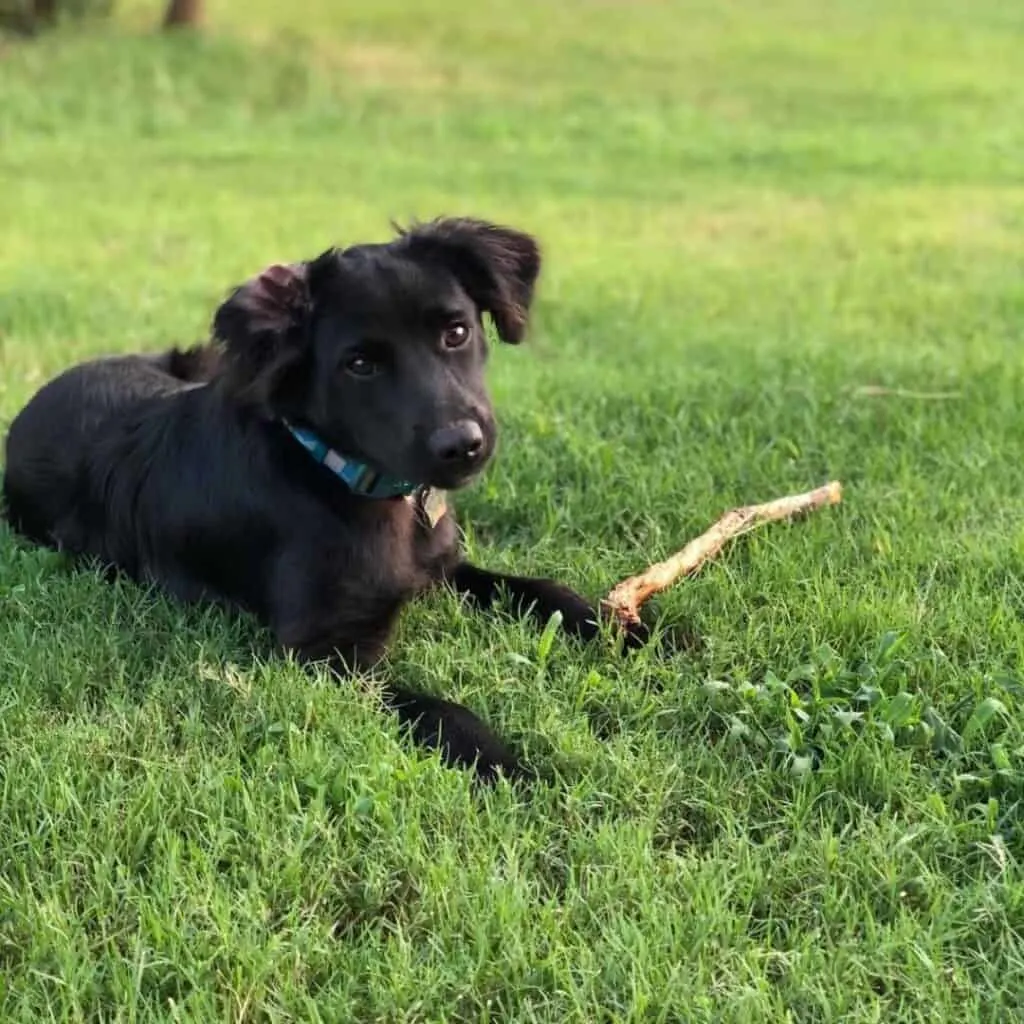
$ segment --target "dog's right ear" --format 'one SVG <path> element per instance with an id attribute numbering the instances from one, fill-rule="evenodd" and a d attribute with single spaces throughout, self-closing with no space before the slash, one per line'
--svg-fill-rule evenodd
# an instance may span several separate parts
<path id="1" fill-rule="evenodd" d="M 272 265 L 236 289 L 218 309 L 213 318 L 213 334 L 224 346 L 224 381 L 231 395 L 241 401 L 259 405 L 270 411 L 278 411 L 275 407 L 301 370 L 306 352 L 308 319 L 312 308 L 309 264 Z"/>
<path id="2" fill-rule="evenodd" d="M 501 341 L 514 344 L 523 339 L 541 265 L 541 253 L 536 240 L 525 232 L 472 218 L 439 218 L 429 223 L 417 225 L 408 230 L 398 229 L 402 245 L 407 252 L 444 263 L 460 281 L 479 308 L 490 313 Z"/>

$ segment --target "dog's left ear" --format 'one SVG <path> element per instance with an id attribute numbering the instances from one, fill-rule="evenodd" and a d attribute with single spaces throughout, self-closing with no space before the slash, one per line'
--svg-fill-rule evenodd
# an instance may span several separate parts
<path id="1" fill-rule="evenodd" d="M 519 343 L 525 334 L 536 281 L 541 267 L 541 253 L 536 240 L 523 232 L 484 221 L 466 218 L 442 218 L 401 232 L 401 244 L 412 257 L 440 261 L 454 274 L 480 309 L 490 313 L 500 338 L 507 343 Z"/>
<path id="2" fill-rule="evenodd" d="M 284 265 L 272 265 L 237 288 L 217 310 L 213 319 L 213 333 L 224 345 L 225 380 L 230 391 L 236 399 L 272 409 L 289 389 L 289 382 L 300 368 L 306 349 L 306 326 L 312 305 L 310 280 L 313 264 L 299 263 Z"/>

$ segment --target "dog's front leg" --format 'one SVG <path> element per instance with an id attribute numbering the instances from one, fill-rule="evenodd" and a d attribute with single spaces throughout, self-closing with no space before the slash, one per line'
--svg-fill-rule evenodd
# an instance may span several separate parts
<path id="1" fill-rule="evenodd" d="M 401 724 L 408 728 L 415 743 L 431 749 L 439 749 L 447 765 L 474 769 L 480 781 L 491 782 L 500 774 L 510 778 L 530 779 L 531 773 L 506 743 L 484 722 L 465 706 L 430 695 L 407 690 L 388 682 L 383 689 L 384 702 L 397 715 Z"/>
<path id="2" fill-rule="evenodd" d="M 570 588 L 552 579 L 535 577 L 523 577 L 492 572 L 462 561 L 446 576 L 446 581 L 457 593 L 467 596 L 481 609 L 488 609 L 497 602 L 503 592 L 507 595 L 516 611 L 521 615 L 530 615 L 541 625 L 545 624 L 555 612 L 561 613 L 564 626 L 569 633 L 587 641 L 595 639 L 600 633 L 600 612 L 590 601 Z M 648 629 L 643 623 L 623 629 L 626 646 L 634 648 L 644 645 L 651 637 Z"/>
<path id="3" fill-rule="evenodd" d="M 398 718 L 401 725 L 408 729 L 414 742 L 429 749 L 437 749 L 448 766 L 473 769 L 481 782 L 492 782 L 501 774 L 508 778 L 528 779 L 533 776 L 512 749 L 481 719 L 466 707 L 439 697 L 410 690 L 388 680 L 382 687 L 383 702 Z M 349 642 L 311 641 L 293 647 L 299 661 L 308 665 L 325 662 L 338 679 L 350 677 L 353 671 L 368 671 L 374 667 L 383 652 L 383 637 L 378 642 L 355 644 Z"/>

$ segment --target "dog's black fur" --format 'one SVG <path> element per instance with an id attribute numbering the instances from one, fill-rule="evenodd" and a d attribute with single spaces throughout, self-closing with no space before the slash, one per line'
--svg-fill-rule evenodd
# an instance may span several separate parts
<path id="1" fill-rule="evenodd" d="M 442 581 L 486 608 L 505 590 L 518 607 L 544 621 L 558 610 L 570 632 L 591 639 L 600 632 L 593 604 L 555 581 L 497 575 L 462 560 L 453 516 L 446 514 L 431 528 L 409 500 L 358 497 L 308 455 L 282 424 L 287 419 L 311 427 L 335 449 L 404 479 L 439 488 L 457 489 L 478 474 L 494 451 L 496 427 L 483 376 L 487 350 L 482 315 L 489 312 L 501 340 L 517 344 L 524 334 L 542 257 L 534 240 L 521 232 L 474 220 L 444 219 L 403 231 L 390 243 L 329 250 L 309 262 L 270 268 L 235 290 L 214 314 L 212 343 L 189 350 L 101 359 L 74 367 L 44 386 L 10 425 L 4 483 L 7 517 L 16 530 L 36 542 L 96 560 L 185 601 L 215 600 L 253 613 L 272 630 L 281 646 L 308 662 L 327 660 L 339 671 L 370 666 L 381 656 L 398 612 L 413 596 Z M 516 755 L 477 717 L 459 705 L 391 685 L 385 697 L 420 742 L 440 747 L 448 763 L 474 765 L 481 778 L 524 771 Z M 642 629 L 626 640 L 643 642 Z"/>

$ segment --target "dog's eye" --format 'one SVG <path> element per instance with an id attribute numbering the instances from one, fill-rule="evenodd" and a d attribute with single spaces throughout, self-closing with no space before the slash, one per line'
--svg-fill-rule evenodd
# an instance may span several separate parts
<path id="1" fill-rule="evenodd" d="M 365 378 L 373 376 L 379 372 L 380 364 L 364 354 L 359 353 L 351 356 L 345 362 L 344 367 L 346 372 L 353 376 Z"/>
<path id="2" fill-rule="evenodd" d="M 444 331 L 442 335 L 442 343 L 445 348 L 450 349 L 456 349 L 461 347 L 466 344 L 470 336 L 469 330 L 465 324 L 461 323 L 452 323 Z"/>

